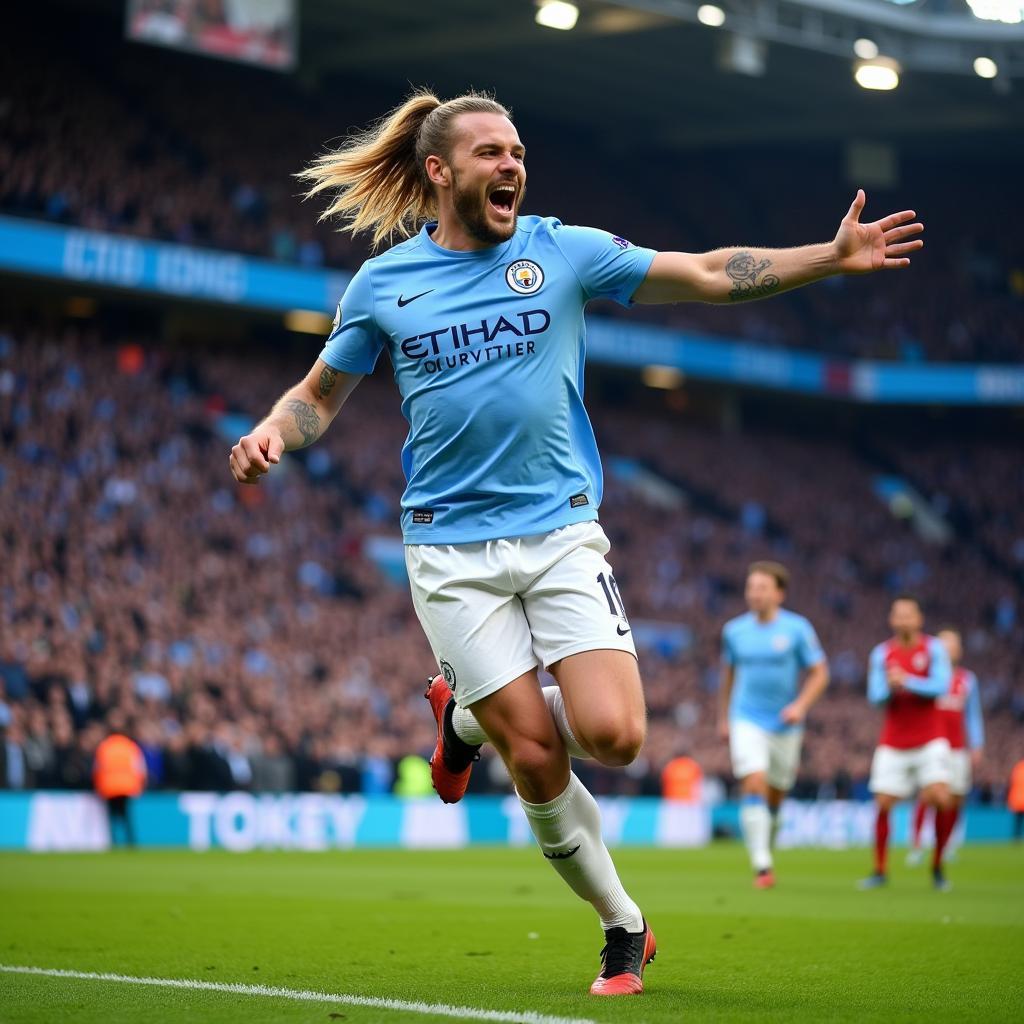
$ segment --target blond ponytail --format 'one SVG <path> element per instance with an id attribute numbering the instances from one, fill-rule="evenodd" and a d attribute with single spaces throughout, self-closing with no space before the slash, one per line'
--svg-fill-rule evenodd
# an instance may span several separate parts
<path id="1" fill-rule="evenodd" d="M 395 233 L 405 238 L 413 235 L 421 223 L 437 216 L 436 198 L 425 171 L 425 160 L 430 154 L 449 159 L 453 121 L 459 114 L 474 112 L 493 113 L 508 117 L 510 113 L 490 96 L 474 91 L 444 103 L 426 89 L 417 89 L 407 100 L 366 130 L 349 138 L 337 149 L 323 154 L 294 176 L 313 185 L 303 195 L 306 200 L 326 190 L 334 190 L 333 199 L 318 219 L 342 218 L 341 232 L 371 233 L 374 247 Z"/>

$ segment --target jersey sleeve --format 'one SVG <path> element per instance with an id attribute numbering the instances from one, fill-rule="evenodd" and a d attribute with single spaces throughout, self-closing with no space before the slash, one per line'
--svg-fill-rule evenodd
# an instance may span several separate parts
<path id="1" fill-rule="evenodd" d="M 351 280 L 339 304 L 332 330 L 319 357 L 333 369 L 352 374 L 368 374 L 373 370 L 384 343 L 384 336 L 375 323 L 373 312 L 373 293 L 367 267 L 365 263 Z"/>
<path id="2" fill-rule="evenodd" d="M 970 687 L 965 712 L 965 725 L 969 749 L 978 750 L 984 747 L 984 729 L 979 685 L 976 676 L 971 672 L 970 679 Z"/>
<path id="3" fill-rule="evenodd" d="M 868 699 L 872 704 L 879 705 L 888 701 L 890 693 L 885 667 L 885 652 L 884 645 L 878 645 L 872 651 L 870 656 L 868 676 Z"/>
<path id="4" fill-rule="evenodd" d="M 723 665 L 735 666 L 735 655 L 732 646 L 730 636 L 730 630 L 728 625 L 722 629 L 721 646 L 721 660 Z"/>
<path id="5" fill-rule="evenodd" d="M 558 248 L 577 276 L 588 299 L 608 298 L 628 307 L 632 302 L 632 297 L 644 279 L 656 254 L 655 250 L 636 246 L 623 238 L 599 229 L 577 226 L 558 226 L 553 236 Z"/>
<path id="6" fill-rule="evenodd" d="M 927 676 L 907 675 L 904 686 L 909 692 L 926 697 L 938 697 L 948 692 L 952 679 L 952 665 L 947 652 L 942 643 L 934 637 L 929 637 L 927 643 L 929 654 L 929 672 Z"/>
<path id="7" fill-rule="evenodd" d="M 817 665 L 825 660 L 825 653 L 813 625 L 807 620 L 803 620 L 798 638 L 797 649 L 797 655 L 799 663 L 802 668 L 809 668 Z"/>

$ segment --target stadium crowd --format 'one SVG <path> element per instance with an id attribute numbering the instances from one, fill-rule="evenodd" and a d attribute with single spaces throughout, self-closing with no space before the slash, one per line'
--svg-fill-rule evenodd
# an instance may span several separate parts
<path id="1" fill-rule="evenodd" d="M 319 342 L 291 350 L 185 346 L 68 323 L 57 330 L 29 321 L 0 329 L 0 785 L 88 788 L 93 750 L 109 728 L 125 729 L 142 744 L 153 788 L 387 791 L 403 755 L 431 753 L 435 730 L 421 691 L 434 666 L 404 585 L 388 571 L 386 552 L 396 546 L 404 426 L 387 369 L 362 383 L 332 429 L 315 447 L 288 456 L 258 488 L 235 485 L 226 466 L 229 446 L 314 359 Z M 903 589 L 920 593 L 933 630 L 950 621 L 964 630 L 967 663 L 979 675 L 988 721 L 987 757 L 976 779 L 983 797 L 999 790 L 1019 756 L 1024 697 L 1017 675 L 1024 638 L 1019 567 L 1024 546 L 1020 464 L 1011 451 L 934 438 L 907 460 L 919 488 L 941 510 L 946 489 L 959 497 L 946 505 L 957 536 L 944 546 L 926 541 L 874 494 L 872 458 L 829 436 L 798 437 L 780 431 L 715 429 L 644 401 L 595 398 L 591 411 L 610 470 L 601 515 L 631 622 L 690 627 L 693 642 L 680 648 L 655 644 L 641 653 L 652 727 L 641 759 L 624 772 L 582 769 L 598 792 L 657 792 L 663 764 L 685 751 L 708 773 L 728 780 L 728 752 L 715 735 L 719 632 L 724 620 L 741 611 L 744 567 L 755 558 L 774 557 L 789 565 L 795 581 L 789 604 L 815 622 L 831 661 L 834 685 L 810 717 L 799 793 L 861 793 L 880 719 L 864 698 L 865 663 L 871 646 L 886 635 L 887 603 Z M 503 786 L 501 764 L 488 756 L 473 774 L 473 788 Z M 660 485 L 647 490 L 617 464 L 616 455 L 641 463 Z M 1016 552 L 1017 565 L 992 566 L 991 550 Z"/>
<path id="2" fill-rule="evenodd" d="M 222 248 L 309 266 L 357 267 L 366 254 L 365 246 L 316 223 L 316 203 L 301 204 L 293 175 L 337 135 L 381 114 L 379 92 L 345 89 L 344 103 L 304 90 L 299 83 L 142 47 L 119 47 L 116 60 L 106 58 L 112 41 L 62 41 L 29 14 L 13 14 L 0 45 L 0 213 L 187 244 Z M 1005 211 L 1017 204 L 1012 174 L 995 172 L 963 203 L 961 183 L 979 170 L 924 156 L 906 161 L 899 189 L 870 189 L 869 216 L 913 205 L 927 223 L 928 249 L 910 274 L 890 274 L 868 283 L 840 278 L 772 301 L 728 308 L 693 305 L 646 309 L 634 315 L 681 329 L 848 356 L 899 360 L 1010 361 L 1018 358 L 1024 336 L 1024 257 L 1015 234 L 1004 230 Z M 792 245 L 819 240 L 834 231 L 852 196 L 836 158 L 811 151 L 801 155 L 802 176 L 792 176 L 794 154 L 722 153 L 694 162 L 658 153 L 645 160 L 597 156 L 594 139 L 570 145 L 563 127 L 545 127 L 524 114 L 521 125 L 535 168 L 524 212 L 556 214 L 564 221 L 608 227 L 640 244 L 662 249 L 706 250 L 721 245 Z M 582 176 L 577 152 L 592 154 Z M 618 187 L 624 171 L 632 187 Z"/>

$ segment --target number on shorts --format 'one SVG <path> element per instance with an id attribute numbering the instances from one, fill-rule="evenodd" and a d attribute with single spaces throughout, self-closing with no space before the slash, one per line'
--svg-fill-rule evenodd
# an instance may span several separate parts
<path id="1" fill-rule="evenodd" d="M 620 617 L 625 620 L 627 617 L 617 583 L 613 574 L 606 575 L 602 572 L 597 575 L 597 580 L 601 586 L 607 601 L 610 612 L 613 616 Z"/>

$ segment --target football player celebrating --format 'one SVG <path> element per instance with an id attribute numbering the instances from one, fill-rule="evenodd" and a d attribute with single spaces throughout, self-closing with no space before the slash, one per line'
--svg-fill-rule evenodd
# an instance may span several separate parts
<path id="1" fill-rule="evenodd" d="M 638 993 L 656 941 L 639 908 L 624 888 L 602 839 L 598 805 L 569 767 L 569 735 L 602 764 L 624 766 L 636 757 L 645 739 L 645 704 L 631 630 L 607 556 L 610 546 L 597 520 L 603 478 L 595 438 L 582 401 L 586 303 L 604 297 L 624 304 L 693 301 L 728 304 L 768 297 L 833 275 L 902 269 L 922 243 L 913 210 L 861 224 L 866 198 L 859 190 L 832 241 L 790 249 L 725 248 L 705 253 L 657 252 L 600 229 L 564 225 L 553 217 L 520 215 L 527 179 L 524 143 L 504 106 L 474 92 L 446 102 L 421 90 L 375 125 L 322 155 L 302 174 L 311 195 L 333 196 L 324 216 L 342 218 L 344 230 L 367 231 L 378 244 L 398 233 L 406 239 L 363 264 L 346 288 L 333 330 L 313 368 L 229 454 L 236 480 L 255 484 L 286 452 L 315 443 L 383 351 L 389 355 L 410 431 L 401 456 L 407 482 L 400 513 L 413 603 L 445 683 L 429 701 L 439 725 L 438 785 L 443 799 L 459 798 L 439 769 L 460 780 L 484 738 L 493 743 L 506 764 L 542 854 L 578 896 L 591 904 L 606 934 L 601 970 L 590 991 L 598 995 Z M 556 720 L 539 686 L 538 665 L 553 673 L 566 713 Z"/>

